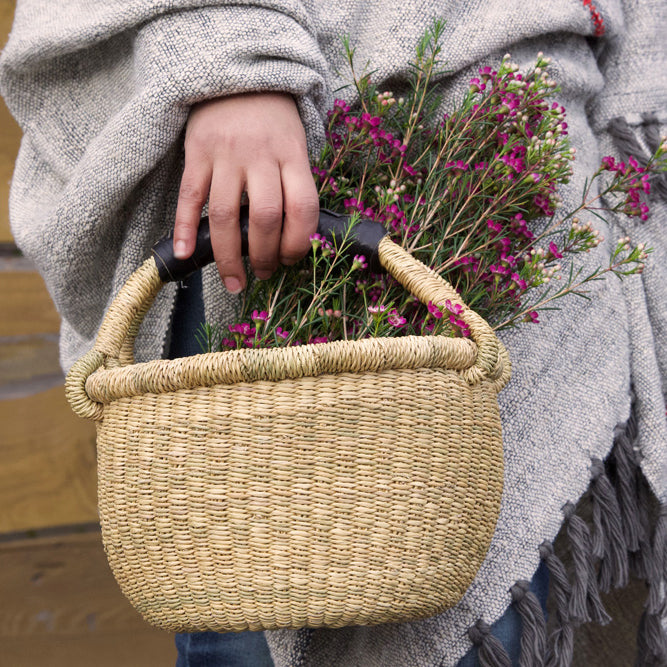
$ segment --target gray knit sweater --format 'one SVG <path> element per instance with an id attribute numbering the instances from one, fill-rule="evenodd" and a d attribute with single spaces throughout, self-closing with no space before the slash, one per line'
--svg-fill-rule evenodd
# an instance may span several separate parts
<path id="1" fill-rule="evenodd" d="M 584 177 L 594 170 L 601 154 L 647 151 L 667 119 L 666 53 L 667 4 L 662 0 L 600 0 L 597 7 L 605 22 L 606 36 L 596 40 L 589 8 L 580 0 L 416 0 L 365 2 L 354 0 L 111 0 L 105 2 L 18 0 L 15 25 L 0 61 L 0 90 L 24 132 L 11 191 L 10 218 L 17 245 L 35 262 L 62 317 L 61 362 L 66 369 L 92 345 L 99 323 L 114 294 L 173 222 L 183 157 L 182 134 L 191 104 L 204 99 L 244 91 L 281 90 L 295 95 L 313 155 L 323 140 L 323 121 L 336 89 L 349 82 L 339 37 L 349 33 L 360 65 L 367 64 L 389 88 L 399 85 L 417 40 L 435 16 L 448 20 L 442 51 L 451 72 L 441 83 L 452 101 L 480 64 L 494 64 L 508 51 L 519 64 L 528 64 L 540 50 L 553 59 L 552 76 L 560 83 L 572 141 L 578 150 L 575 177 L 562 194 L 567 207 L 580 197 Z M 663 228 L 667 215 L 657 187 L 652 218 L 644 225 L 617 220 L 597 225 L 607 241 L 582 261 L 586 269 L 606 262 L 612 240 L 626 234 L 655 248 L 644 275 L 595 284 L 593 301 L 572 298 L 540 324 L 503 335 L 513 361 L 513 379 L 500 396 L 506 459 L 505 486 L 500 520 L 487 558 L 460 604 L 439 616 L 417 623 L 331 630 L 274 631 L 265 633 L 277 665 L 354 666 L 453 665 L 470 648 L 470 635 L 483 647 L 480 656 L 503 654 L 487 640 L 484 623 L 498 619 L 512 601 L 512 584 L 531 578 L 542 556 L 558 572 L 548 546 L 566 517 L 572 526 L 571 508 L 593 480 L 593 492 L 608 478 L 599 466 L 619 439 L 633 437 L 630 453 L 662 504 L 667 501 L 667 429 L 664 396 L 667 361 L 667 243 Z M 622 584 L 625 552 L 640 549 L 630 533 L 632 497 L 619 489 L 610 513 L 626 522 L 618 529 L 600 510 L 592 544 L 585 535 L 573 540 L 573 548 L 608 565 L 615 557 L 614 578 Z M 586 567 L 575 567 L 552 650 L 562 665 L 569 661 L 567 628 L 595 606 L 596 584 Z M 160 357 L 166 348 L 175 287 L 165 287 L 147 316 L 137 341 L 138 360 Z M 229 315 L 231 303 L 211 266 L 204 275 L 206 315 L 216 320 Z M 649 540 L 644 546 L 656 563 L 664 563 L 664 553 Z M 648 579 L 656 596 L 664 582 L 657 570 Z M 630 431 L 627 426 L 633 390 L 636 399 Z M 354 101 L 350 90 L 336 93 Z"/>

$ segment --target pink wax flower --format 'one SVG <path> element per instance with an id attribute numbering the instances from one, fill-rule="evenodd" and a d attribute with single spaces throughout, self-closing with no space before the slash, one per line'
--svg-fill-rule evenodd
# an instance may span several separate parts
<path id="1" fill-rule="evenodd" d="M 401 316 L 399 312 L 395 309 L 392 309 L 388 315 L 387 322 L 391 325 L 397 328 L 403 327 L 407 322 L 406 318 Z"/>
<path id="2" fill-rule="evenodd" d="M 442 319 L 443 315 L 442 311 L 439 306 L 435 305 L 432 301 L 429 301 L 427 306 L 430 314 L 432 316 L 436 319 Z"/>
<path id="3" fill-rule="evenodd" d="M 549 253 L 548 257 L 551 258 L 555 259 L 559 259 L 563 258 L 563 256 L 558 250 L 558 248 L 556 244 L 552 241 L 553 242 L 550 242 L 548 247 L 549 251 Z"/>

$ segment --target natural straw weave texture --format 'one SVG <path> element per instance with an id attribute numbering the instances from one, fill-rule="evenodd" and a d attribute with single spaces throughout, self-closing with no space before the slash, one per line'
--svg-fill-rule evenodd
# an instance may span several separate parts
<path id="1" fill-rule="evenodd" d="M 128 281 L 107 314 L 94 349 L 74 366 L 67 379 L 68 398 L 77 413 L 97 420 L 99 509 L 104 541 L 111 568 L 124 593 L 149 623 L 171 631 L 231 631 L 380 624 L 434 616 L 459 601 L 486 556 L 499 511 L 503 477 L 502 435 L 496 394 L 509 378 L 508 356 L 486 322 L 466 307 L 463 314 L 474 341 L 433 336 L 374 339 L 269 350 L 243 350 L 133 365 L 130 346 L 143 316 L 161 286 L 153 260 L 148 260 Z M 424 302 L 460 301 L 452 287 L 386 238 L 380 245 L 380 259 L 388 271 Z"/>

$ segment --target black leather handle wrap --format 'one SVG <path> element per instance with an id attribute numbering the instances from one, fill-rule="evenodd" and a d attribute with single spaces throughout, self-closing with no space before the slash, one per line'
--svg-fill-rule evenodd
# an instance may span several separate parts
<path id="1" fill-rule="evenodd" d="M 205 217 L 200 220 L 195 251 L 192 256 L 186 260 L 177 260 L 173 254 L 173 232 L 159 241 L 153 246 L 152 253 L 156 263 L 160 277 L 163 282 L 180 281 L 214 260 L 210 237 L 209 220 Z M 378 247 L 381 239 L 388 233 L 381 223 L 366 219 L 360 219 L 350 231 L 346 253 L 352 257 L 356 255 L 365 255 L 370 271 L 376 273 L 384 273 L 378 257 Z M 350 220 L 349 216 L 337 214 L 326 209 L 321 209 L 318 226 L 318 233 L 332 243 L 343 240 L 348 229 Z M 244 256 L 248 253 L 249 210 L 247 205 L 240 208 L 240 223 L 242 238 L 242 252 Z"/>

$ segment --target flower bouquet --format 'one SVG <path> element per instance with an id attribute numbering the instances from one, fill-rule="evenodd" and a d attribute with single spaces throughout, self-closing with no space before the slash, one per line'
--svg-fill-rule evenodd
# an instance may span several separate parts
<path id="1" fill-rule="evenodd" d="M 361 105 L 358 114 L 338 100 L 330 113 L 327 145 L 313 170 L 329 220 L 345 222 L 313 236 L 311 257 L 247 288 L 237 321 L 224 330 L 210 322 L 200 331 L 206 353 L 178 359 L 133 363 L 133 342 L 143 318 L 162 285 L 189 270 L 163 255 L 169 240 L 129 278 L 106 314 L 93 349 L 73 366 L 67 378 L 67 395 L 75 412 L 97 421 L 99 518 L 110 566 L 126 596 L 149 623 L 171 631 L 233 631 L 378 624 L 427 618 L 458 603 L 486 557 L 499 512 L 503 485 L 503 448 L 497 393 L 509 379 L 509 358 L 493 330 L 536 320 L 538 311 L 609 272 L 619 276 L 640 270 L 648 249 L 630 247 L 626 237 L 615 246 L 609 266 L 582 277 L 572 268 L 563 281 L 559 261 L 600 244 L 599 234 L 575 216 L 583 210 L 600 215 L 602 195 L 623 195 L 613 209 L 632 215 L 648 215 L 640 193 L 648 191 L 650 171 L 666 167 L 663 147 L 646 168 L 606 161 L 588 184 L 579 209 L 558 217 L 558 185 L 568 180 L 573 151 L 568 147 L 564 109 L 549 99 L 554 90 L 541 55 L 534 69 L 521 75 L 507 57 L 498 69 L 483 68 L 459 107 L 439 117 L 437 42 L 443 25 L 437 23 L 418 45 L 409 88 L 402 97 L 375 90 L 369 76 L 354 77 Z M 359 229 L 370 224 L 383 231 L 371 257 L 355 251 Z M 597 195 L 591 185 L 606 174 L 612 177 Z"/>
<path id="2" fill-rule="evenodd" d="M 667 150 L 662 145 L 644 168 L 631 157 L 627 164 L 606 156 L 587 182 L 580 205 L 564 213 L 557 187 L 569 182 L 575 151 L 569 144 L 565 109 L 552 99 L 559 89 L 548 75 L 549 59 L 539 53 L 534 67 L 523 73 L 506 55 L 497 70 L 482 66 L 459 105 L 443 115 L 443 101 L 435 83 L 440 78 L 438 40 L 444 25 L 437 21 L 418 46 L 407 89 L 402 96 L 376 90 L 370 75 L 354 76 L 360 111 L 352 112 L 345 100 L 337 99 L 329 112 L 325 146 L 312 170 L 319 189 L 321 207 L 350 216 L 350 232 L 361 218 L 382 222 L 392 240 L 451 284 L 464 302 L 498 330 L 539 321 L 539 312 L 554 307 L 554 301 L 569 294 L 585 295 L 585 284 L 612 274 L 620 277 L 641 271 L 650 248 L 630 246 L 630 238 L 617 239 L 609 264 L 585 275 L 566 261 L 599 245 L 604 240 L 583 214 L 602 218 L 607 211 L 646 219 L 650 211 L 644 197 L 650 190 L 650 174 L 667 169 Z M 469 336 L 469 330 L 460 316 L 462 306 L 450 302 L 422 304 L 391 277 L 369 272 L 366 256 L 349 254 L 350 239 L 341 234 L 333 244 L 318 233 L 311 237 L 312 255 L 295 267 L 281 268 L 271 279 L 248 284 L 236 322 L 223 329 L 215 324 L 204 324 L 198 334 L 203 351 L 290 346 L 343 340 L 410 335 Z M 346 43 L 348 61 L 354 75 L 354 53 Z"/>

